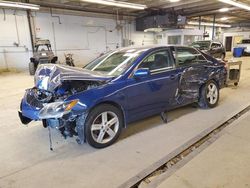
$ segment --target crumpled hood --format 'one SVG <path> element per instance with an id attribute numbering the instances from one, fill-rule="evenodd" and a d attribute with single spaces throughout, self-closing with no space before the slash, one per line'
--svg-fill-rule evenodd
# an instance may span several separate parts
<path id="1" fill-rule="evenodd" d="M 61 85 L 62 81 L 69 80 L 79 80 L 98 81 L 107 81 L 113 78 L 110 76 L 91 71 L 81 68 L 71 67 L 62 65 L 54 64 L 40 64 L 35 74 L 35 85 L 37 88 L 45 90 L 52 91 L 60 85 Z"/>

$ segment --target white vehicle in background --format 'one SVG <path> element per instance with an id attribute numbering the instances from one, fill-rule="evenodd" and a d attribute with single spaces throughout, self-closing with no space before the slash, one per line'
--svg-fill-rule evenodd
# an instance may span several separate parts
<path id="1" fill-rule="evenodd" d="M 250 39 L 243 39 L 240 44 L 239 42 L 236 47 L 239 47 L 244 48 L 243 55 L 250 55 Z"/>

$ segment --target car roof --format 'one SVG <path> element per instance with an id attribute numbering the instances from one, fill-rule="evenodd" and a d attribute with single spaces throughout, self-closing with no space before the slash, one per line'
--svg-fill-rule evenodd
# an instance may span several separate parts
<path id="1" fill-rule="evenodd" d="M 196 42 L 212 42 L 212 40 L 199 40 L 197 41 L 193 41 Z"/>
<path id="2" fill-rule="evenodd" d="M 133 50 L 136 51 L 144 51 L 157 49 L 164 48 L 179 47 L 186 47 L 191 48 L 193 47 L 182 45 L 147 45 L 143 46 L 133 46 L 121 48 L 117 49 L 116 51 L 124 52 Z"/>
<path id="3" fill-rule="evenodd" d="M 208 42 L 221 43 L 220 41 L 214 40 L 197 40 L 199 41 L 194 41 L 194 43 L 197 42 Z"/>

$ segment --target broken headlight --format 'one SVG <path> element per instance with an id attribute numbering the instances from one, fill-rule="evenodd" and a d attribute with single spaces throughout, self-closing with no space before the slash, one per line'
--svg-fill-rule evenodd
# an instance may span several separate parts
<path id="1" fill-rule="evenodd" d="M 59 118 L 60 118 L 65 114 L 69 113 L 72 108 L 78 103 L 78 100 L 71 100 L 73 101 L 61 102 L 55 102 L 46 104 L 40 111 L 38 115 L 39 119 Z"/>

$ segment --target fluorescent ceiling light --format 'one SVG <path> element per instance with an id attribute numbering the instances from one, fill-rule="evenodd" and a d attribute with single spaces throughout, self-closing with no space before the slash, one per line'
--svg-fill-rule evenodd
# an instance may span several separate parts
<path id="1" fill-rule="evenodd" d="M 40 6 L 39 5 L 24 3 L 17 2 L 5 1 L 0 1 L 0 7 L 6 7 L 17 8 L 28 9 L 35 10 L 39 10 Z"/>
<path id="2" fill-rule="evenodd" d="M 228 17 L 224 17 L 220 18 L 221 21 L 225 21 L 228 20 Z"/>
<path id="3" fill-rule="evenodd" d="M 218 12 L 228 12 L 229 10 L 229 8 L 222 8 L 218 10 L 220 11 Z"/>
<path id="4" fill-rule="evenodd" d="M 216 27 L 223 27 L 227 28 L 231 27 L 231 25 L 225 24 L 221 24 L 217 23 L 213 24 L 213 23 L 209 22 L 201 22 L 201 24 L 200 25 L 205 26 L 211 26 L 212 27 L 214 25 Z M 192 25 L 199 25 L 199 24 L 199 22 L 192 21 L 188 21 L 190 22 L 187 22 L 187 24 Z"/>
<path id="5" fill-rule="evenodd" d="M 149 29 L 145 29 L 144 32 L 162 32 L 164 30 L 161 28 L 147 28 Z"/>
<path id="6" fill-rule="evenodd" d="M 147 8 L 147 6 L 145 5 L 133 3 L 124 2 L 112 0 L 81 0 L 81 1 L 90 3 L 94 3 L 99 4 L 112 6 L 126 8 L 137 9 L 142 10 Z"/>
<path id="7" fill-rule="evenodd" d="M 246 4 L 242 3 L 232 0 L 218 0 L 221 2 L 232 5 L 232 6 L 236 6 L 236 7 L 244 9 L 250 11 L 250 6 L 249 6 Z"/>
<path id="8" fill-rule="evenodd" d="M 181 0 L 168 0 L 171 2 L 179 2 Z"/>

